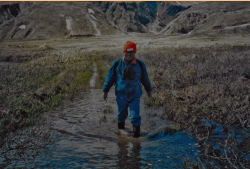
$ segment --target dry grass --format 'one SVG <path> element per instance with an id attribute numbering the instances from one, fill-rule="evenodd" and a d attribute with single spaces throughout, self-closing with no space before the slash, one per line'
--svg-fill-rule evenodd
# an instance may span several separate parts
<path id="1" fill-rule="evenodd" d="M 228 112 L 228 107 L 230 107 L 230 112 L 237 112 L 246 106 L 250 89 L 248 77 L 242 74 L 243 73 L 249 72 L 250 47 L 246 46 L 214 45 L 214 46 L 198 48 L 193 48 L 181 46 L 176 48 L 168 47 L 157 49 L 148 49 L 143 52 L 139 52 L 135 57 L 142 59 L 146 65 L 151 82 L 154 89 L 153 98 L 146 103 L 150 106 L 163 107 L 167 118 L 173 119 L 179 122 L 184 121 L 189 118 L 193 121 L 198 123 L 203 118 L 215 121 L 220 123 L 229 125 L 238 123 L 239 121 L 235 114 L 233 117 Z M 101 55 L 104 60 L 110 64 L 116 59 L 123 54 L 117 50 L 113 50 L 106 54 Z M 234 101 L 238 99 L 240 101 Z"/>
<path id="2" fill-rule="evenodd" d="M 175 126 L 177 130 L 186 129 L 192 137 L 201 146 L 202 156 L 201 154 L 202 161 L 193 162 L 186 160 L 184 164 L 184 168 L 193 168 L 191 167 L 202 168 L 205 166 L 208 168 L 219 168 L 227 166 L 229 168 L 245 167 L 249 166 L 249 162 L 244 156 L 250 153 L 239 151 L 239 148 L 249 150 L 249 140 L 248 140 L 250 128 L 250 105 L 250 96 L 250 46 L 242 45 L 237 46 L 225 45 L 215 45 L 200 48 L 180 46 L 181 47 L 167 47 L 155 49 L 149 48 L 142 52 L 137 52 L 136 57 L 142 59 L 146 65 L 153 89 L 153 98 L 145 101 L 148 106 L 163 107 L 164 111 L 160 118 L 166 118 L 175 121 L 181 125 Z M 110 63 L 114 61 L 120 55 L 120 51 L 114 51 L 107 55 L 103 55 L 104 60 Z M 215 122 L 221 125 L 225 135 L 221 135 L 218 140 L 217 134 L 214 130 L 216 127 Z M 232 137 L 236 134 L 235 128 L 236 126 L 247 132 L 236 133 L 243 139 L 239 140 Z M 208 126 L 204 123 L 204 119 L 214 125 Z"/>
<path id="3" fill-rule="evenodd" d="M 180 123 L 178 127 L 187 130 L 194 140 L 201 145 L 202 160 L 194 162 L 186 160 L 184 164 L 184 168 L 217 168 L 226 167 L 231 168 L 243 168 L 249 166 L 249 161 L 244 157 L 250 153 L 244 152 L 238 149 L 249 150 L 250 113 L 249 99 L 250 91 L 250 47 L 246 46 L 236 46 L 225 45 L 221 46 L 215 46 L 200 48 L 189 48 L 185 47 L 173 48 L 163 48 L 157 51 L 153 49 L 146 52 L 138 56 L 144 61 L 150 70 L 149 75 L 153 79 L 152 83 L 154 90 L 153 98 L 146 103 L 150 106 L 162 106 L 165 114 L 161 115 Z M 222 126 L 225 135 L 218 138 L 218 134 L 214 130 L 216 126 L 214 122 Z M 204 119 L 214 125 L 209 126 L 205 124 Z M 235 128 L 236 126 L 241 128 L 240 134 Z M 241 139 L 234 138 L 236 132 Z"/>
<path id="4" fill-rule="evenodd" d="M 153 80 L 151 81 L 155 91 L 153 99 L 149 103 L 155 102 L 156 105 L 164 106 L 168 116 L 173 118 L 180 115 L 183 119 L 184 113 L 189 115 L 193 112 L 198 112 L 201 114 L 208 114 L 212 111 L 207 110 L 207 108 L 215 104 L 228 102 L 224 100 L 237 98 L 239 97 L 246 101 L 250 91 L 249 80 L 242 73 L 249 71 L 250 48 L 246 46 L 211 46 L 213 47 L 195 48 L 188 48 L 184 47 L 174 48 L 163 48 L 157 51 L 153 49 L 140 54 L 138 57 L 142 58 L 149 70 L 149 75 Z M 222 122 L 217 116 L 211 117 L 211 120 Z M 219 114 L 221 107 L 216 112 L 215 114 Z M 209 74 L 208 78 L 202 75 Z M 216 76 L 210 76 L 210 74 L 214 75 L 217 72 Z M 232 106 L 223 104 L 224 108 L 226 106 Z M 225 111 L 223 115 L 227 115 Z"/>

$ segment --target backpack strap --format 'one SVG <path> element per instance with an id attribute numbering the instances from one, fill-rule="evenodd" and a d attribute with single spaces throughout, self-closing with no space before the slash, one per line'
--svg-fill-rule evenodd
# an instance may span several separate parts
<path id="1" fill-rule="evenodd" d="M 117 67 L 122 59 L 122 58 L 118 59 L 117 58 L 114 69 L 115 78 L 114 85 L 116 84 L 116 71 Z"/>
<path id="2" fill-rule="evenodd" d="M 144 74 L 143 69 L 144 71 L 143 66 L 140 60 L 138 59 L 135 60 L 138 62 L 138 63 L 141 69 L 141 76 L 140 81 L 142 82 L 144 79 Z"/>

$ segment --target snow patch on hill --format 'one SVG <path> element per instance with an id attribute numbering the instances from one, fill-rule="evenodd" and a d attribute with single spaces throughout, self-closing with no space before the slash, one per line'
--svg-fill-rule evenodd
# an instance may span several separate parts
<path id="1" fill-rule="evenodd" d="M 90 14 L 96 15 L 95 14 L 95 12 L 90 8 L 88 8 L 89 15 Z"/>
<path id="2" fill-rule="evenodd" d="M 245 24 L 233 26 L 225 27 L 225 29 L 231 29 L 241 27 L 250 26 L 250 23 L 246 24 Z"/>
<path id="3" fill-rule="evenodd" d="M 72 29 L 72 18 L 71 17 L 67 17 L 66 20 L 66 25 L 68 30 L 71 31 Z"/>
<path id="4" fill-rule="evenodd" d="M 22 25 L 18 28 L 23 29 L 27 28 L 26 27 L 26 25 Z"/>

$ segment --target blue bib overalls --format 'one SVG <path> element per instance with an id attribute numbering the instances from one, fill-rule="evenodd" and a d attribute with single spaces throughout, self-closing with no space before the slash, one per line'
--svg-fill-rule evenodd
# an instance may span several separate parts
<path id="1" fill-rule="evenodd" d="M 106 77 L 105 82 L 103 88 L 103 92 L 109 92 L 110 89 L 115 82 L 115 89 L 116 99 L 118 107 L 117 120 L 119 123 L 125 121 L 128 116 L 128 107 L 130 110 L 130 118 L 132 125 L 137 126 L 141 125 L 140 108 L 140 97 L 142 94 L 142 84 L 147 92 L 151 92 L 152 88 L 149 80 L 146 68 L 144 63 L 140 60 L 142 67 L 139 65 L 138 61 L 134 64 L 129 64 L 121 59 L 119 59 L 112 63 L 112 64 Z M 132 79 L 128 77 L 124 78 L 122 74 L 124 69 L 129 67 L 133 69 L 134 78 Z M 144 75 L 142 80 L 141 78 L 141 74 L 143 73 Z M 117 66 L 116 62 L 120 62 Z"/>

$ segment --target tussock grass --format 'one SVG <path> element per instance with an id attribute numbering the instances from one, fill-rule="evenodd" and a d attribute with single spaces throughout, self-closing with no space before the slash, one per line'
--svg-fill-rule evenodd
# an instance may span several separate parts
<path id="1" fill-rule="evenodd" d="M 229 106 L 231 111 L 240 112 L 233 108 L 235 103 L 233 99 L 240 98 L 246 102 L 250 91 L 249 80 L 242 73 L 249 71 L 250 48 L 247 46 L 240 46 L 220 45 L 218 46 L 214 46 L 199 48 L 177 47 L 179 48 L 164 48 L 156 50 L 152 49 L 149 49 L 143 53 L 139 53 L 139 57 L 143 60 L 150 71 L 148 71 L 149 75 L 152 80 L 152 85 L 155 90 L 154 97 L 147 103 L 150 105 L 163 106 L 168 117 L 177 120 L 183 120 L 196 114 L 196 116 L 201 116 L 197 119 L 208 118 L 217 122 L 231 124 L 236 123 L 237 118 L 233 119 L 231 117 L 227 119 L 228 111 L 225 111 L 226 107 Z M 216 73 L 220 76 L 207 76 L 209 77 L 201 76 L 208 73 L 212 74 Z M 213 107 L 213 112 L 211 115 L 211 107 Z M 227 104 L 230 100 L 231 105 L 226 105 Z M 217 105 L 216 109 L 213 105 Z M 218 117 L 220 113 L 220 118 Z"/>
<path id="2" fill-rule="evenodd" d="M 93 74 L 93 64 L 96 63 L 97 67 L 98 78 L 96 82 L 96 87 L 102 89 L 110 63 L 109 61 L 104 59 L 107 56 L 115 57 L 116 53 L 108 50 L 86 52 L 80 49 L 71 49 L 66 52 L 55 51 L 47 52 L 46 56 L 40 57 L 14 67 L 5 67 L 1 68 L 0 97 L 0 106 L 2 110 L 0 113 L 1 131 L 5 128 L 7 130 L 11 129 L 16 130 L 11 126 L 16 126 L 21 127 L 35 123 L 40 117 L 42 113 L 63 104 L 65 100 L 71 100 L 78 96 L 80 92 L 85 91 L 89 89 L 89 82 Z"/>
<path id="3" fill-rule="evenodd" d="M 200 48 L 192 48 L 182 47 L 174 48 L 150 49 L 139 55 L 146 64 L 149 69 L 149 75 L 154 89 L 153 98 L 146 103 L 150 106 L 159 106 L 163 107 L 164 112 L 160 117 L 173 120 L 179 124 L 174 129 L 179 130 L 184 129 L 188 131 L 189 136 L 195 140 L 201 147 L 200 161 L 192 162 L 185 160 L 184 162 L 184 168 L 192 168 L 191 164 L 197 168 L 226 168 L 247 168 L 250 160 L 244 157 L 249 155 L 249 146 L 250 116 L 249 98 L 250 92 L 250 50 L 249 46 L 241 46 L 219 45 Z M 239 139 L 235 138 L 236 132 Z M 220 130 L 217 125 L 221 125 Z M 185 166 L 188 161 L 189 166 Z"/>
<path id="4" fill-rule="evenodd" d="M 249 67 L 250 47 L 245 45 L 243 46 L 219 45 L 215 45 L 200 48 L 183 46 L 158 48 L 159 49 L 148 48 L 143 51 L 139 51 L 136 55 L 136 57 L 142 59 L 146 65 L 151 82 L 154 90 L 153 94 L 153 98 L 146 101 L 149 106 L 159 107 L 163 107 L 166 113 L 161 117 L 167 117 L 175 120 L 182 124 L 181 121 L 186 122 L 185 119 L 189 119 L 195 123 L 200 123 L 202 118 L 209 119 L 224 124 L 237 124 L 239 121 L 236 115 L 232 116 L 228 114 L 230 106 L 230 112 L 242 112 L 239 114 L 244 114 L 245 111 L 238 111 L 237 108 L 243 108 L 247 103 L 248 97 L 250 90 L 249 81 L 247 76 L 242 74 L 249 71 Z M 99 60 L 97 64 L 99 68 L 99 75 L 100 87 L 102 87 L 104 81 L 108 70 L 104 65 L 106 64 L 110 66 L 114 60 L 121 58 L 124 54 L 119 50 L 106 50 L 108 51 L 95 52 L 95 56 L 99 56 L 104 60 Z M 205 74 L 217 74 L 220 76 L 202 76 Z M 235 100 L 241 97 L 240 102 Z"/>
<path id="5" fill-rule="evenodd" d="M 250 125 L 249 113 L 250 77 L 250 46 L 242 46 L 218 45 L 198 48 L 194 48 L 182 46 L 176 47 L 167 47 L 155 49 L 149 47 L 143 51 L 138 51 L 136 57 L 142 59 L 146 65 L 153 89 L 153 98 L 146 101 L 147 105 L 155 107 L 163 107 L 164 112 L 160 118 L 165 118 L 174 120 L 179 124 L 166 130 L 167 132 L 186 129 L 193 133 L 201 144 L 208 145 L 209 143 L 198 138 L 211 137 L 206 135 L 207 130 L 212 131 L 214 126 L 208 127 L 201 126 L 204 119 L 222 124 L 226 128 L 229 126 L 240 126 L 249 131 Z M 72 49 L 67 52 L 48 52 L 45 56 L 34 59 L 17 67 L 9 67 L 1 68 L 0 79 L 0 106 L 2 110 L 6 110 L 6 112 L 0 112 L 0 134 L 3 135 L 6 131 L 14 130 L 18 128 L 32 124 L 40 117 L 41 113 L 62 104 L 65 99 L 72 99 L 82 91 L 88 90 L 90 80 L 93 73 L 93 63 L 97 64 L 98 77 L 96 87 L 101 88 L 104 82 L 109 67 L 113 61 L 122 57 L 123 53 L 119 50 L 108 50 L 85 52 L 82 50 L 76 50 Z M 107 121 L 105 113 L 100 119 L 99 123 Z M 155 125 L 154 121 L 151 125 Z M 226 155 L 221 153 L 222 156 Z"/>
<path id="6" fill-rule="evenodd" d="M 90 53 L 86 53 L 73 49 L 66 53 L 60 52 L 48 54 L 48 55 L 22 64 L 16 67 L 1 68 L 1 79 L 0 84 L 1 88 L 0 93 L 0 106 L 3 111 L 1 113 L 1 127 L 6 129 L 6 123 L 10 126 L 16 122 L 25 125 L 31 124 L 39 118 L 41 113 L 62 104 L 65 99 L 72 99 L 79 94 L 79 92 L 89 89 L 89 82 L 93 73 L 93 62 L 96 58 L 90 56 Z M 25 112 L 23 117 L 20 112 Z"/>

